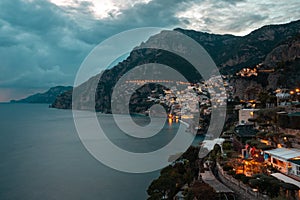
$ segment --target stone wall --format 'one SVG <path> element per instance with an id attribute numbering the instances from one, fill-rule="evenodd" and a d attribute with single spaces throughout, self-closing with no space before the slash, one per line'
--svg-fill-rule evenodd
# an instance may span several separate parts
<path id="1" fill-rule="evenodd" d="M 231 176 L 226 174 L 223 170 L 221 166 L 218 164 L 217 163 L 217 168 L 219 177 L 221 181 L 236 193 L 239 197 L 239 199 L 237 200 L 270 200 L 270 198 L 268 196 L 260 194 L 261 193 L 255 192 L 248 186 L 239 181 Z"/>

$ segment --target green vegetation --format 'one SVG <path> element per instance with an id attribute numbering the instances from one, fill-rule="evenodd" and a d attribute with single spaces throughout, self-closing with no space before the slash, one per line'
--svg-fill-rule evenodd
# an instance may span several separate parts
<path id="1" fill-rule="evenodd" d="M 258 175 L 254 175 L 249 181 L 249 185 L 254 188 L 259 189 L 257 190 L 261 193 L 264 193 L 271 197 L 271 198 L 276 197 L 279 195 L 280 187 L 280 181 L 277 179 L 273 177 L 262 174 L 256 174 Z"/>
<path id="2" fill-rule="evenodd" d="M 263 174 L 257 174 L 251 177 L 246 177 L 242 175 L 241 176 L 235 175 L 235 176 L 238 180 L 242 180 L 242 182 L 247 184 L 247 183 L 253 188 L 257 189 L 260 193 L 265 194 L 266 194 L 273 199 L 279 200 L 284 199 L 295 199 L 295 192 L 299 190 L 299 189 L 300 188 L 295 185 L 288 183 L 281 182 L 281 181 L 274 177 Z"/>
<path id="3" fill-rule="evenodd" d="M 232 146 L 231 142 L 224 142 L 222 145 L 223 150 L 232 150 Z"/>
<path id="4" fill-rule="evenodd" d="M 277 100 L 275 95 L 273 95 L 266 91 L 261 91 L 258 95 L 258 100 L 260 103 L 260 107 L 262 108 L 266 108 L 267 103 L 270 103 L 276 105 Z"/>
<path id="5" fill-rule="evenodd" d="M 190 187 L 194 179 L 198 174 L 199 167 L 197 162 L 199 150 L 199 147 L 190 147 L 178 160 L 174 162 L 174 164 L 167 167 L 161 170 L 161 174 L 159 178 L 153 181 L 148 188 L 147 192 L 149 196 L 149 200 L 172 199 L 181 188 L 186 184 Z M 193 193 L 189 194 L 192 195 Z"/>
<path id="6" fill-rule="evenodd" d="M 233 167 L 229 165 L 224 165 L 223 168 L 224 171 L 229 171 L 233 169 Z"/>
<path id="7" fill-rule="evenodd" d="M 214 191 L 212 187 L 211 187 L 207 184 L 198 181 L 194 181 L 196 182 L 187 190 L 185 199 L 188 200 L 201 199 L 209 200 L 213 200 L 217 199 L 217 195 L 215 191 Z"/>
<path id="8" fill-rule="evenodd" d="M 277 119 L 277 112 L 280 112 L 284 110 L 283 108 L 272 108 L 270 109 L 262 109 L 258 111 L 255 112 L 255 113 L 257 116 L 257 122 L 260 124 L 264 124 L 269 125 L 267 124 L 272 124 L 276 125 L 278 120 Z"/>

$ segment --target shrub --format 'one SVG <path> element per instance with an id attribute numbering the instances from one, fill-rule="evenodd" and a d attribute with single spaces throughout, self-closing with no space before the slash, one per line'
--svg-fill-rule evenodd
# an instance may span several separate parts
<path id="1" fill-rule="evenodd" d="M 245 176 L 243 177 L 241 177 L 241 181 L 245 184 L 248 184 L 250 179 L 252 178 Z"/>
<path id="2" fill-rule="evenodd" d="M 246 176 L 243 174 L 236 174 L 235 173 L 234 178 L 238 180 L 242 180 L 243 176 L 244 177 Z"/>
<path id="3" fill-rule="evenodd" d="M 229 165 L 224 165 L 223 170 L 225 171 L 229 171 L 233 169 L 233 167 Z"/>
<path id="4" fill-rule="evenodd" d="M 229 142 L 224 142 L 222 146 L 223 150 L 231 150 L 232 148 L 232 144 Z"/>
<path id="5" fill-rule="evenodd" d="M 235 171 L 231 170 L 229 170 L 227 174 L 230 175 L 235 175 L 236 174 Z"/>

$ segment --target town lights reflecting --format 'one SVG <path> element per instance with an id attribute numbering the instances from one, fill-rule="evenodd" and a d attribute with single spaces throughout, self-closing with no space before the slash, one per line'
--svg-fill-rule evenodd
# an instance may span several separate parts
<path id="1" fill-rule="evenodd" d="M 168 120 L 168 124 L 171 125 L 172 125 L 173 121 L 172 118 L 169 118 Z"/>

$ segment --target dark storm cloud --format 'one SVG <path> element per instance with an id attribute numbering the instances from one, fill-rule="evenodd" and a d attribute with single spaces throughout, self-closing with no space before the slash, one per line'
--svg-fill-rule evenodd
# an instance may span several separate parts
<path id="1" fill-rule="evenodd" d="M 7 88 L 24 88 L 42 88 L 46 89 L 51 86 L 60 85 L 72 85 L 74 77 L 82 61 L 95 46 L 105 39 L 122 31 L 134 28 L 154 26 L 155 27 L 172 28 L 179 27 L 217 33 L 245 34 L 266 24 L 283 23 L 300 18 L 300 1 L 292 0 L 287 3 L 283 1 L 235 0 L 153 0 L 147 3 L 135 3 L 123 8 L 119 12 L 109 11 L 107 18 L 98 18 L 91 12 L 92 0 L 81 1 L 73 0 L 74 4 L 63 6 L 58 6 L 46 0 L 0 0 L 0 6 L 0 93 L 2 88 L 6 88 L 6 93 L 9 93 Z"/>
<path id="2" fill-rule="evenodd" d="M 174 26 L 179 24 L 179 20 L 175 16 L 179 6 L 184 6 L 182 3 L 186 1 L 172 0 L 163 0 L 165 1 L 158 0 L 154 0 L 146 4 L 138 4 L 132 8 L 124 11 L 114 22 L 121 26 L 125 28 L 130 27 L 130 28 L 139 27 L 149 26 L 166 27 Z"/>
<path id="3" fill-rule="evenodd" d="M 240 2 L 244 2 L 247 0 L 219 0 L 221 1 L 232 4 L 235 4 Z"/>
<path id="4" fill-rule="evenodd" d="M 284 1 L 278 1 L 266 0 L 262 1 L 258 0 L 202 0 L 204 1 L 193 2 L 189 2 L 189 9 L 185 10 L 178 10 L 177 16 L 181 21 L 184 27 L 191 29 L 204 30 L 214 33 L 222 33 L 220 34 L 228 33 L 240 35 L 245 35 L 256 29 L 268 24 L 273 24 L 286 23 L 300 18 L 300 1 L 296 0 L 290 0 L 288 4 Z"/>
<path id="5" fill-rule="evenodd" d="M 243 24 L 245 26 L 251 27 L 252 25 L 256 23 L 261 22 L 267 19 L 269 17 L 257 14 L 252 14 L 250 15 L 244 15 L 239 16 L 238 21 L 235 23 L 228 24 L 226 30 L 230 30 L 233 31 L 238 32 L 242 30 L 244 30 L 242 29 L 240 24 Z"/>
<path id="6" fill-rule="evenodd" d="M 85 55 L 92 47 L 84 42 L 76 38 L 76 32 L 80 31 L 79 26 L 59 8 L 46 1 L 23 1 L 17 0 L 15 1 L 5 0 L 0 1 L 0 57 L 1 61 L 0 68 L 1 69 L 0 82 L 0 87 L 38 87 L 40 88 L 52 86 L 59 84 L 70 84 L 76 68 Z"/>
<path id="7" fill-rule="evenodd" d="M 55 15 L 55 13 L 58 13 L 58 9 L 57 9 L 46 1 L 37 1 L 29 2 L 17 0 L 15 1 L 9 1 L 5 0 L 0 2 L 0 8 L 1 10 L 0 15 L 1 19 L 17 27 L 26 31 L 43 33 L 43 31 L 52 29 L 53 27 L 58 26 L 64 25 L 65 21 L 64 19 L 63 21 L 61 15 Z"/>
<path id="8" fill-rule="evenodd" d="M 171 27 L 178 25 L 179 21 L 174 17 L 177 7 L 184 1 L 174 0 L 160 1 L 156 0 L 146 4 L 137 4 L 129 10 L 123 10 L 120 16 L 100 20 L 92 16 L 89 10 L 90 2 L 81 2 L 79 6 L 74 7 L 68 6 L 67 11 L 47 1 L 42 1 L 2 0 L 0 3 L 0 58 L 2 61 L 0 65 L 1 72 L 0 79 L 0 87 L 48 87 L 60 84 L 71 84 L 77 69 L 84 58 L 94 46 L 103 40 L 112 35 L 128 29 L 148 26 Z"/>

